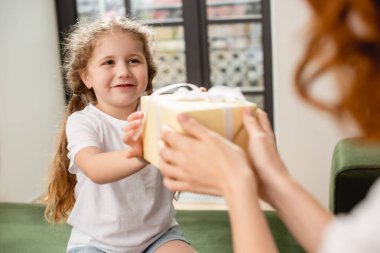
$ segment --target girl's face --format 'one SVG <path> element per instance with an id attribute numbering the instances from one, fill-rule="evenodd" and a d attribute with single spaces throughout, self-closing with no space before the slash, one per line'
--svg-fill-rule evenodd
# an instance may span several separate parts
<path id="1" fill-rule="evenodd" d="M 117 32 L 113 32 L 105 35 L 98 39 L 95 45 L 94 50 L 85 70 L 80 75 L 83 81 L 88 88 L 93 88 L 98 102 L 96 106 L 103 111 L 113 116 L 125 118 L 136 109 L 139 97 L 143 94 L 147 86 L 148 80 L 148 70 L 147 63 L 143 49 L 142 42 L 133 35 L 129 33 Z"/>

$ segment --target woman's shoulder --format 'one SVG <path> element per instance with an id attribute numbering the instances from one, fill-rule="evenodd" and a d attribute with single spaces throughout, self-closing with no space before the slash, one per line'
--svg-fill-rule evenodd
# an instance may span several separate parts
<path id="1" fill-rule="evenodd" d="M 329 224 L 325 230 L 320 248 L 318 252 L 322 253 L 333 252 L 379 252 L 380 248 L 380 244 L 378 239 L 378 235 L 380 232 L 380 180 L 377 180 L 364 200 L 360 203 L 348 214 L 340 214 Z M 365 245 L 366 249 L 363 249 L 363 245 Z"/>

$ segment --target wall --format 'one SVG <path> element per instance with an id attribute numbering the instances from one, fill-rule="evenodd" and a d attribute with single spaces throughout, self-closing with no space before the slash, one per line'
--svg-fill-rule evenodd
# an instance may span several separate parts
<path id="1" fill-rule="evenodd" d="M 272 11 L 274 70 L 274 112 L 275 128 L 279 150 L 291 173 L 322 203 L 327 207 L 328 199 L 329 175 L 333 149 L 337 141 L 354 133 L 352 129 L 342 129 L 333 118 L 305 104 L 296 94 L 293 89 L 293 75 L 297 62 L 303 51 L 304 42 L 302 34 L 306 31 L 306 25 L 310 14 L 308 8 L 303 1 L 295 0 L 272 0 Z M 334 96 L 334 92 L 329 85 L 333 80 L 328 76 L 319 81 L 320 88 L 315 92 L 329 98 Z"/>
<path id="2" fill-rule="evenodd" d="M 45 185 L 47 166 L 52 151 L 54 136 L 64 108 L 64 102 L 61 77 L 59 66 L 59 53 L 54 1 L 42 0 L 25 1 L 21 0 L 1 0 L 0 5 L 0 29 L 1 33 L 0 48 L 1 59 L 0 64 L 0 201 L 21 202 L 28 202 L 40 195 Z"/>

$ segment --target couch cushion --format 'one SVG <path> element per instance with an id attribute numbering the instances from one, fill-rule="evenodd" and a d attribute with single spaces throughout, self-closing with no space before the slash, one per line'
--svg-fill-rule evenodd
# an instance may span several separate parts
<path id="1" fill-rule="evenodd" d="M 51 225 L 45 222 L 43 215 L 44 209 L 44 205 L 30 204 L 8 203 L 0 203 L 0 253 L 62 253 L 66 251 L 66 246 L 70 232 L 70 225 Z M 226 211 L 190 211 L 179 210 L 177 213 L 177 219 L 181 226 L 186 237 L 199 253 L 227 253 L 232 252 L 230 228 L 228 214 Z M 286 228 L 274 212 L 268 210 L 265 214 L 277 244 L 281 252 L 293 253 L 304 252 L 289 233 Z"/>

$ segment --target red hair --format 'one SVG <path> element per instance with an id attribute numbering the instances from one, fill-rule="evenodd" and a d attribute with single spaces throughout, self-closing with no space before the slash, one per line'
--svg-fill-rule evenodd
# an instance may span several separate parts
<path id="1" fill-rule="evenodd" d="M 339 118 L 348 115 L 354 119 L 362 131 L 364 137 L 380 140 L 380 5 L 379 1 L 367 0 L 356 1 L 352 0 L 308 0 L 312 10 L 313 17 L 311 21 L 310 35 L 306 50 L 295 74 L 295 83 L 297 91 L 304 99 L 317 107 L 332 113 Z M 341 95 L 336 104 L 332 105 L 321 101 L 311 95 L 311 87 L 320 76 L 330 72 L 334 73 L 338 78 L 336 83 Z"/>

